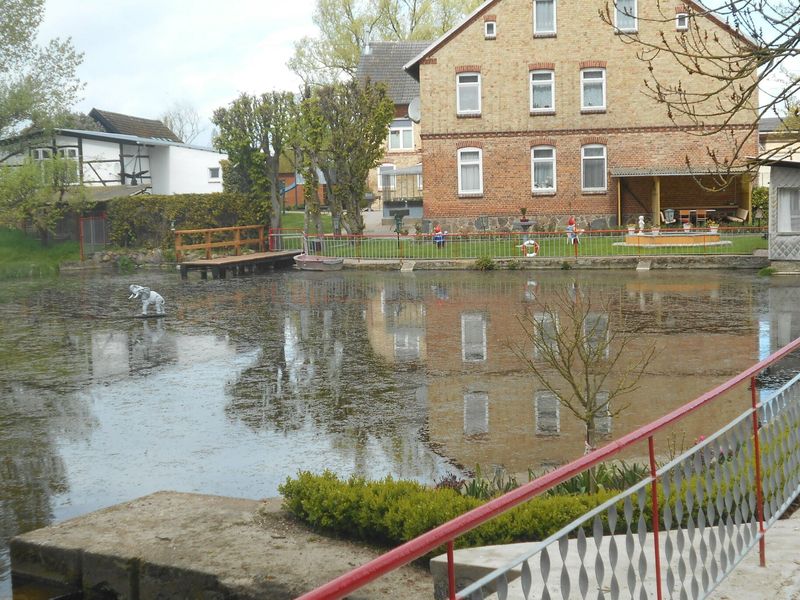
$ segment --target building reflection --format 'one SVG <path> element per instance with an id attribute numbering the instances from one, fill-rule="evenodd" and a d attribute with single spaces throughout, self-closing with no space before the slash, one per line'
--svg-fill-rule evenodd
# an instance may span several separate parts
<path id="1" fill-rule="evenodd" d="M 545 318 L 540 308 L 560 297 L 572 302 L 590 298 L 593 306 L 609 308 L 604 312 L 592 311 L 584 324 L 588 344 L 600 344 L 599 332 L 622 330 L 633 336 L 628 352 L 635 358 L 653 345 L 658 349 L 638 390 L 617 400 L 596 416 L 594 424 L 602 444 L 647 423 L 693 399 L 750 366 L 758 356 L 758 326 L 753 322 L 754 302 L 750 288 L 727 287 L 718 275 L 688 282 L 645 276 L 620 283 L 595 276 L 549 276 L 538 282 L 527 274 L 500 279 L 494 283 L 461 281 L 457 286 L 435 281 L 435 276 L 421 273 L 412 280 L 386 281 L 367 304 L 370 342 L 376 352 L 399 365 L 410 356 L 399 350 L 394 340 L 410 331 L 425 360 L 429 440 L 448 458 L 465 467 L 498 465 L 517 473 L 548 468 L 579 456 L 584 450 L 585 426 L 547 390 L 543 389 L 514 352 L 514 346 L 536 361 L 538 357 L 519 320 L 527 314 L 553 330 L 559 325 L 559 316 Z M 717 402 L 700 417 L 683 421 L 671 432 L 688 444 L 745 410 L 750 394 L 744 387 Z M 601 406 L 607 393 L 597 395 Z M 607 384 L 613 388 L 613 375 Z"/>

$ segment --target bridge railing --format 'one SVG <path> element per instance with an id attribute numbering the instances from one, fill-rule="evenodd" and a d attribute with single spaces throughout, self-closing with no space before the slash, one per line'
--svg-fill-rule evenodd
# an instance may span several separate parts
<path id="1" fill-rule="evenodd" d="M 254 248 L 261 252 L 265 251 L 265 225 L 251 225 L 249 226 L 241 226 L 214 228 L 174 230 L 176 260 L 180 262 L 183 258 L 186 251 L 197 250 L 203 251 L 206 259 L 211 259 L 213 250 L 220 250 L 227 254 L 231 252 L 236 256 L 241 255 L 242 248 Z"/>
<path id="2" fill-rule="evenodd" d="M 447 584 L 435 590 L 438 598 L 462 599 L 485 598 L 573 598 L 622 597 L 639 598 L 705 598 L 736 566 L 748 551 L 758 544 L 762 566 L 765 562 L 764 532 L 800 494 L 800 375 L 762 402 L 757 399 L 756 376 L 800 347 L 800 338 L 750 368 L 689 403 L 615 441 L 444 524 L 300 597 L 302 600 L 339 599 L 387 573 L 444 545 L 447 549 Z M 650 474 L 630 487 L 507 562 L 476 582 L 457 581 L 453 547 L 457 537 L 599 464 L 612 459 L 639 443 L 646 443 Z M 662 466 L 657 461 L 655 436 L 681 420 L 718 401 L 740 386 L 749 386 L 749 407 L 732 421 Z"/>

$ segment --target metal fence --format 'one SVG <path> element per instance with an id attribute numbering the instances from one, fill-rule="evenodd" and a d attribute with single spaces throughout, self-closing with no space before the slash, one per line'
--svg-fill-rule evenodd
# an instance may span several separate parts
<path id="1" fill-rule="evenodd" d="M 105 214 L 100 215 L 86 216 L 80 216 L 78 220 L 80 251 L 82 261 L 96 252 L 101 251 L 108 245 L 109 239 L 109 226 L 107 218 Z"/>
<path id="2" fill-rule="evenodd" d="M 448 584 L 436 595 L 452 599 L 619 599 L 677 598 L 696 600 L 706 598 L 756 544 L 765 565 L 764 533 L 800 494 L 800 374 L 761 403 L 757 400 L 756 377 L 763 370 L 800 347 L 799 338 L 771 356 L 695 400 L 653 422 L 577 460 L 466 513 L 301 597 L 305 600 L 341 598 L 386 573 L 445 544 L 447 548 Z M 647 442 L 650 474 L 546 539 L 526 546 L 525 550 L 482 578 L 458 589 L 454 557 L 455 538 L 536 496 L 642 442 Z M 655 434 L 742 386 L 749 386 L 750 406 L 741 415 L 665 464 L 658 466 L 655 447 Z"/>
<path id="3" fill-rule="evenodd" d="M 415 259 L 424 260 L 473 259 L 484 257 L 507 259 L 564 258 L 575 256 L 575 249 L 564 232 L 542 231 L 538 232 L 504 232 L 458 233 L 394 235 L 330 235 L 308 237 L 308 253 L 357 259 Z M 767 247 L 766 229 L 759 227 L 732 227 L 721 229 L 714 233 L 706 228 L 689 231 L 677 230 L 662 231 L 658 234 L 630 234 L 623 230 L 602 230 L 584 231 L 578 237 L 577 253 L 581 257 L 736 254 L 752 254 L 753 250 Z M 285 230 L 272 230 L 271 236 L 297 238 L 298 232 Z"/>

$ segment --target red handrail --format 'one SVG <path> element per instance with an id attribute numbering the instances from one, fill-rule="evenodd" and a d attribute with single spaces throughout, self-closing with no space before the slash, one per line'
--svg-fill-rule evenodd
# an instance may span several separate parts
<path id="1" fill-rule="evenodd" d="M 662 417 L 574 461 L 459 516 L 351 571 L 299 597 L 298 600 L 336 600 L 360 588 L 384 574 L 408 563 L 527 500 L 610 458 L 625 448 L 648 438 L 660 430 L 691 413 L 742 383 L 755 376 L 762 370 L 800 347 L 800 337 L 753 366 L 699 397 Z"/>

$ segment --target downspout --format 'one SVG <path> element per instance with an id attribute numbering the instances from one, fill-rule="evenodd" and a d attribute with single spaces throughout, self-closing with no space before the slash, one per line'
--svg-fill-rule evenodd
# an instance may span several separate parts
<path id="1" fill-rule="evenodd" d="M 621 210 L 621 187 L 622 183 L 621 178 L 617 178 L 617 228 L 622 227 Z M 423 193 L 423 207 L 425 206 L 424 201 L 424 190 Z"/>

